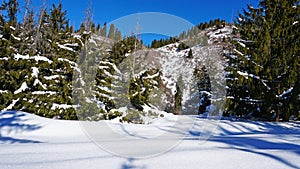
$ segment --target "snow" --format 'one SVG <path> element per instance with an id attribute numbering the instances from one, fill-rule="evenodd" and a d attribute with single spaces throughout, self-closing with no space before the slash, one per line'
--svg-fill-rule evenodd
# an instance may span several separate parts
<path id="1" fill-rule="evenodd" d="M 119 74 L 121 74 L 121 72 L 114 63 L 112 63 L 104 61 L 100 61 L 100 64 L 107 64 L 112 66 L 115 71 Z"/>
<path id="2" fill-rule="evenodd" d="M 243 56 L 245 55 L 236 49 L 234 49 L 234 52 L 238 53 L 239 55 Z"/>
<path id="3" fill-rule="evenodd" d="M 265 83 L 266 81 L 262 79 L 258 76 L 251 74 L 249 74 L 246 72 L 237 71 L 238 74 L 245 77 L 247 80 L 249 77 L 260 80 L 265 87 L 269 90 L 270 90 L 270 87 Z"/>
<path id="4" fill-rule="evenodd" d="M 119 77 L 115 75 L 112 75 L 111 73 L 104 69 L 103 72 L 104 74 L 115 79 L 119 79 Z"/>
<path id="5" fill-rule="evenodd" d="M 66 50 L 68 50 L 73 52 L 75 51 L 71 48 L 66 46 L 66 44 L 62 45 L 58 43 L 55 44 L 57 44 L 59 48 Z"/>
<path id="6" fill-rule="evenodd" d="M 243 43 L 238 41 L 238 44 L 245 48 L 247 46 Z"/>
<path id="7" fill-rule="evenodd" d="M 60 109 L 65 109 L 77 107 L 73 105 L 61 104 L 54 103 L 51 108 L 51 110 Z"/>
<path id="8" fill-rule="evenodd" d="M 21 41 L 21 38 L 17 37 L 16 37 L 12 34 L 11 34 L 14 39 L 18 41 Z"/>
<path id="9" fill-rule="evenodd" d="M 10 105 L 2 110 L 0 111 L 0 114 L 2 111 L 4 112 L 5 111 L 13 109 L 14 105 L 19 101 L 19 98 L 18 99 L 14 99 Z M 0 138 L 1 138 L 1 131 L 0 131 Z M 0 123 L 1 126 L 1 123 Z M 1 117 L 1 116 L 0 116 Z M 0 119 L 1 119 L 1 118 Z"/>
<path id="10" fill-rule="evenodd" d="M 13 93 L 16 94 L 20 93 L 24 91 L 28 88 L 28 86 L 26 82 L 23 82 L 20 88 Z"/>
<path id="11" fill-rule="evenodd" d="M 31 76 L 34 77 L 38 78 L 39 71 L 37 67 L 32 67 L 32 72 Z"/>
<path id="12" fill-rule="evenodd" d="M 75 62 L 71 61 L 68 59 L 62 58 L 58 58 L 58 61 L 68 62 L 70 64 L 71 68 L 77 71 L 77 72 L 81 72 L 82 71 L 78 68 L 78 64 Z"/>
<path id="13" fill-rule="evenodd" d="M 298 22 L 300 21 L 297 21 L 293 22 L 293 25 L 300 23 Z"/>
<path id="14" fill-rule="evenodd" d="M 248 73 L 240 72 L 242 71 L 237 71 L 238 74 L 245 77 L 247 80 L 249 75 Z"/>
<path id="15" fill-rule="evenodd" d="M 57 92 L 49 91 L 35 91 L 31 93 L 34 95 L 43 95 L 44 94 L 53 95 L 57 94 Z"/>
<path id="16" fill-rule="evenodd" d="M 194 119 L 194 127 L 187 132 L 180 142 L 176 142 L 172 148 L 168 150 L 147 158 L 140 158 L 124 157 L 112 154 L 110 150 L 105 150 L 103 146 L 97 144 L 89 138 L 86 132 L 87 128 L 83 128 L 86 123 L 94 125 L 99 123 L 111 128 L 110 132 L 104 132 L 99 135 L 105 142 L 104 146 L 114 146 L 120 150 L 128 150 L 128 147 L 140 147 L 139 151 L 146 154 L 154 152 L 164 140 L 158 140 L 157 146 L 141 145 L 140 141 L 156 138 L 163 133 L 168 132 L 180 132 L 174 122 L 177 117 L 173 115 L 166 118 L 160 118 L 155 124 L 151 125 L 123 124 L 106 121 L 96 123 L 94 122 L 85 122 L 47 119 L 23 112 L 0 112 L 0 147 L 1 151 L 0 166 L 1 169 L 33 169 L 46 168 L 50 169 L 55 168 L 62 169 L 67 168 L 80 169 L 84 168 L 95 169 L 101 168 L 118 169 L 127 169 L 131 168 L 152 169 L 162 168 L 167 169 L 180 169 L 184 168 L 193 169 L 203 168 L 210 169 L 221 168 L 226 169 L 241 168 L 245 169 L 260 168 L 300 168 L 300 126 L 299 122 L 280 123 L 270 122 L 253 122 L 226 120 L 217 121 L 210 119 L 206 119 L 198 118 Z M 119 134 L 118 138 L 109 137 L 109 138 L 104 137 L 107 133 L 114 134 Z M 206 133 L 209 139 L 203 139 L 202 135 Z M 168 127 L 173 130 L 164 130 Z M 135 141 L 129 140 L 136 137 Z M 210 129 L 213 133 L 207 133 Z"/>
<path id="17" fill-rule="evenodd" d="M 47 89 L 47 85 L 46 84 L 42 84 L 42 82 L 40 80 L 36 79 L 35 80 L 33 86 L 36 86 L 38 84 L 44 89 L 46 90 Z"/>
<path id="18" fill-rule="evenodd" d="M 212 39 L 217 39 L 226 38 L 231 35 L 232 31 L 232 27 L 228 26 L 226 26 L 220 29 L 215 30 L 208 33 L 206 34 Z"/>
<path id="19" fill-rule="evenodd" d="M 176 84 L 180 76 L 185 83 L 186 84 L 190 84 L 192 80 L 193 76 L 194 66 L 197 64 L 192 60 L 184 62 L 183 60 L 187 55 L 187 53 L 189 49 L 185 50 L 178 51 L 177 46 L 178 48 L 179 44 L 177 41 L 176 43 L 167 45 L 158 49 L 158 50 L 163 53 L 160 59 L 160 63 L 162 66 L 162 78 L 163 82 L 166 86 L 168 88 L 171 90 L 173 95 L 175 95 L 176 91 Z M 185 103 L 187 99 L 188 100 L 190 93 L 188 92 L 189 88 L 189 86 L 187 86 L 182 89 L 187 89 L 183 91 L 183 98 L 182 102 Z M 196 53 L 197 53 L 196 49 L 194 48 L 193 47 L 194 54 L 195 52 L 195 57 L 197 57 Z"/>
<path id="20" fill-rule="evenodd" d="M 0 60 L 6 60 L 6 61 L 10 58 L 6 57 L 2 57 L 4 58 L 0 58 Z"/>
<path id="21" fill-rule="evenodd" d="M 275 96 L 281 98 L 290 93 L 293 91 L 293 87 L 290 88 L 282 93 L 283 94 L 277 95 Z"/>
<path id="22" fill-rule="evenodd" d="M 151 75 L 147 75 L 149 76 L 142 78 L 145 79 L 152 79 L 159 76 L 159 72 L 157 72 L 158 73 Z"/>
<path id="23" fill-rule="evenodd" d="M 45 76 L 43 77 L 47 80 L 51 80 L 56 79 L 62 77 L 59 75 L 54 75 L 50 76 Z"/>
<path id="24" fill-rule="evenodd" d="M 233 25 L 232 28 L 233 29 L 239 29 L 237 27 Z"/>
<path id="25" fill-rule="evenodd" d="M 112 93 L 114 91 L 112 90 L 106 86 L 98 86 L 100 85 L 96 86 L 96 88 L 100 88 L 98 89 L 105 91 L 109 93 Z"/>
<path id="26" fill-rule="evenodd" d="M 44 61 L 49 63 L 50 65 L 53 61 L 50 60 L 46 57 L 38 55 L 30 57 L 31 56 L 27 55 L 15 54 L 14 57 L 17 61 L 18 59 L 31 60 L 36 60 L 37 62 L 40 61 Z"/>
<path id="27" fill-rule="evenodd" d="M 15 30 L 15 27 L 11 26 L 10 25 L 10 29 Z"/>
<path id="28" fill-rule="evenodd" d="M 110 100 L 112 100 L 116 98 L 103 93 L 99 93 L 100 96 L 107 98 Z"/>
<path id="29" fill-rule="evenodd" d="M 0 93 L 8 93 L 8 91 L 6 90 L 0 90 Z"/>

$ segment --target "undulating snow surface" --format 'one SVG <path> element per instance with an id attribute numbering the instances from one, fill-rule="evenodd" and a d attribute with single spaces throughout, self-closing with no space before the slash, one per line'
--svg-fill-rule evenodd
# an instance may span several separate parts
<path id="1" fill-rule="evenodd" d="M 183 133 L 182 141 L 176 143 L 171 150 L 164 152 L 156 152 L 155 156 L 144 158 L 134 158 L 117 156 L 105 151 L 92 141 L 86 133 L 87 129 L 83 127 L 83 122 L 46 119 L 27 113 L 10 111 L 10 112 L 0 112 L 0 169 L 7 169 L 9 168 L 16 169 L 64 168 L 80 169 L 84 168 L 93 169 L 130 169 L 134 168 L 143 169 L 155 169 L 159 168 L 169 169 L 227 168 L 300 168 L 300 124 L 296 122 L 284 123 L 262 122 L 248 122 L 228 120 L 217 120 L 201 118 L 197 118 L 194 116 L 185 116 L 194 120 L 194 127 Z M 134 143 L 136 147 L 143 147 L 138 150 L 142 153 L 155 152 L 159 146 L 139 145 L 139 141 L 131 142 L 129 138 L 136 138 L 142 140 L 151 139 L 150 135 L 155 138 L 164 133 L 181 133 L 179 124 L 174 122 L 179 116 L 167 116 L 169 117 L 160 118 L 151 125 L 123 124 L 115 122 L 86 122 L 95 125 L 99 123 L 105 123 L 116 133 L 120 135 L 120 139 L 104 138 L 100 138 L 107 141 L 107 145 L 113 145 L 121 150 L 125 150 Z"/>

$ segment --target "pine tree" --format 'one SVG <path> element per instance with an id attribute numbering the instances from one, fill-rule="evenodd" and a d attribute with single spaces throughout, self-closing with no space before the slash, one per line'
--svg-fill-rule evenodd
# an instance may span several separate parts
<path id="1" fill-rule="evenodd" d="M 118 41 L 122 40 L 122 34 L 120 30 L 119 31 L 117 27 L 115 33 L 115 40 Z"/>
<path id="2" fill-rule="evenodd" d="M 193 58 L 193 56 L 192 49 L 190 49 L 188 53 L 187 59 L 188 58 Z"/>
<path id="3" fill-rule="evenodd" d="M 202 114 L 206 112 L 209 105 L 210 107 L 211 103 L 211 99 L 210 101 L 211 95 L 211 88 L 210 79 L 209 75 L 205 66 L 202 66 L 202 67 L 200 70 L 197 66 L 194 70 L 193 76 L 197 82 L 197 86 L 199 94 L 199 100 L 200 98 L 199 105 L 198 114 Z"/>
<path id="4" fill-rule="evenodd" d="M 107 29 L 106 22 L 105 22 L 102 29 L 101 28 L 100 34 L 101 36 L 106 37 L 107 35 L 106 31 L 107 33 Z"/>
<path id="5" fill-rule="evenodd" d="M 108 38 L 114 39 L 115 37 L 115 31 L 114 24 L 111 24 L 109 29 Z"/>
<path id="6" fill-rule="evenodd" d="M 272 112 L 275 112 L 275 120 L 277 121 L 287 113 L 292 111 L 290 105 L 292 99 L 289 97 L 281 97 L 286 91 L 294 89 L 299 75 L 297 70 L 299 67 L 299 54 L 298 50 L 299 42 L 295 37 L 299 37 L 298 32 L 299 26 L 296 24 L 299 18 L 299 2 L 295 0 L 264 1 L 260 1 L 258 9 L 248 5 L 248 10 L 244 10 L 244 14 L 240 14 L 237 24 L 239 36 L 242 38 L 234 42 L 236 47 L 233 55 L 229 55 L 229 67 L 228 69 L 230 73 L 229 92 L 230 99 L 228 108 L 236 112 L 237 111 L 245 115 L 250 114 L 269 119 Z M 288 118 L 290 115 L 286 115 Z M 294 109 L 293 111 L 298 111 Z"/>
<path id="7" fill-rule="evenodd" d="M 174 114 L 181 114 L 182 102 L 182 92 L 180 88 L 179 84 L 176 84 L 176 88 L 175 99 L 174 110 L 175 110 Z"/>
<path id="8" fill-rule="evenodd" d="M 19 43 L 18 38 L 16 34 L 17 21 L 18 1 L 7 1 L 9 2 L 4 1 L 1 6 L 1 15 L 0 17 L 1 21 L 0 26 L 0 36 L 1 34 L 0 43 L 0 70 L 1 68 L 0 75 L 0 79 L 1 85 L 0 89 L 1 93 L 0 102 L 1 106 L 0 107 L 2 111 L 5 108 L 15 100 L 18 99 L 14 95 L 14 93 L 17 89 L 22 83 L 22 79 L 24 78 L 24 73 L 20 72 L 21 66 L 18 62 L 14 60 L 14 55 L 16 48 L 15 43 Z M 15 107 L 13 105 L 13 110 Z"/>

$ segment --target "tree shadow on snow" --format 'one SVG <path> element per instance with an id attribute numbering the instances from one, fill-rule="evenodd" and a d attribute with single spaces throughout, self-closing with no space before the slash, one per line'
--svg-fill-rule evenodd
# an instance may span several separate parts
<path id="1" fill-rule="evenodd" d="M 128 161 L 124 162 L 121 166 L 121 169 L 146 169 L 146 166 L 142 165 L 143 166 L 137 165 L 134 164 L 134 159 L 132 158 L 128 158 Z"/>
<path id="2" fill-rule="evenodd" d="M 39 129 L 42 127 L 40 125 L 32 124 L 28 124 L 24 123 L 28 120 L 23 120 L 22 117 L 24 117 L 26 114 L 22 112 L 18 111 L 3 111 L 5 112 L 0 112 L 0 143 L 7 143 L 11 144 L 20 143 L 40 143 L 40 141 L 26 139 L 12 138 L 14 137 L 5 136 L 2 134 L 5 129 L 5 133 L 9 133 L 7 134 L 14 133 L 18 133 L 27 132 Z"/>
<path id="3" fill-rule="evenodd" d="M 228 145 L 225 147 L 220 147 L 222 148 L 233 149 L 256 154 L 264 156 L 272 159 L 282 163 L 292 168 L 299 168 L 299 166 L 296 166 L 287 160 L 279 156 L 272 154 L 268 153 L 268 150 L 275 151 L 286 151 L 294 153 L 300 156 L 300 126 L 296 123 L 288 123 L 292 128 L 288 127 L 284 123 L 280 123 L 264 122 L 256 122 L 250 121 L 241 123 L 237 125 L 233 123 L 237 122 L 226 120 L 228 121 L 221 121 L 222 125 L 217 126 L 221 134 L 217 135 L 213 135 L 209 137 L 207 141 L 222 143 Z M 191 137 L 185 138 L 188 140 L 198 140 L 203 133 L 191 130 L 189 133 Z M 256 126 L 256 129 L 251 128 L 251 126 Z"/>

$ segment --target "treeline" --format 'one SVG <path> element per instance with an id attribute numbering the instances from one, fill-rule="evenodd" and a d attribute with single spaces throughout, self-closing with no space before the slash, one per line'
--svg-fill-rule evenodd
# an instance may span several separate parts
<path id="1" fill-rule="evenodd" d="M 87 27 L 86 23 L 82 22 L 84 23 L 81 23 L 80 28 L 74 33 L 85 31 L 83 30 L 88 30 L 92 32 L 90 33 L 94 33 L 103 37 L 105 37 L 118 41 L 122 40 L 122 35 L 121 31 L 117 28 L 115 28 L 114 24 L 110 24 L 108 31 L 107 30 L 107 25 L 106 21 L 102 27 L 101 24 L 98 23 L 96 26 L 92 21 Z"/>
<path id="2" fill-rule="evenodd" d="M 156 39 L 151 42 L 151 44 L 150 48 L 159 48 L 166 45 L 174 43 L 179 41 L 179 39 L 175 37 L 171 37 L 167 39 L 163 39 L 161 38 L 160 40 L 156 40 Z"/>
<path id="3" fill-rule="evenodd" d="M 171 37 L 166 39 L 162 39 L 156 40 L 156 39 L 151 42 L 151 45 L 148 46 L 148 48 L 159 48 L 164 46 L 170 44 L 189 38 L 197 37 L 200 32 L 208 28 L 211 28 L 215 26 L 217 30 L 218 29 L 223 27 L 226 25 L 226 21 L 218 18 L 219 19 L 211 20 L 208 22 L 204 22 L 197 25 L 192 28 L 186 32 L 187 31 L 183 31 L 179 36 Z"/>
<path id="4" fill-rule="evenodd" d="M 1 5 L 0 24 L 0 93 L 0 110 L 20 110 L 33 113 L 47 117 L 57 117 L 67 119 L 76 119 L 72 97 L 72 73 L 81 49 L 83 45 L 81 36 L 73 34 L 74 28 L 70 26 L 65 12 L 62 8 L 62 4 L 54 5 L 48 10 L 43 6 L 38 18 L 34 18 L 34 11 L 27 6 L 26 11 L 27 15 L 25 15 L 23 23 L 17 20 L 17 14 L 19 10 L 19 4 L 17 0 L 4 1 Z"/>
<path id="5" fill-rule="evenodd" d="M 226 26 L 226 24 L 227 24 L 225 20 L 222 20 L 218 18 L 219 19 L 211 20 L 208 22 L 202 22 L 192 28 L 186 32 L 187 31 L 184 31 L 177 37 L 179 40 L 183 40 L 188 38 L 191 39 L 194 37 L 198 37 L 196 36 L 202 31 L 208 28 L 211 28 L 216 27 L 216 29 L 219 29 Z"/>
<path id="6" fill-rule="evenodd" d="M 93 34 L 100 36 L 108 37 L 111 41 L 116 40 L 122 40 L 121 32 L 111 24 L 108 34 L 106 31 L 106 23 L 101 27 L 99 24 L 95 27 L 89 12 L 78 30 L 75 30 L 73 26 L 69 24 L 69 20 L 67 17 L 67 11 L 63 10 L 62 3 L 52 5 L 48 10 L 44 4 L 41 8 L 41 11 L 37 14 L 32 10 L 30 1 L 26 1 L 25 13 L 23 20 L 18 20 L 18 15 L 20 10 L 19 1 L 15 0 L 7 0 L 2 2 L 0 9 L 0 107 L 0 111 L 11 110 L 20 110 L 46 117 L 53 118 L 53 117 L 65 119 L 78 119 L 74 109 L 81 105 L 73 98 L 75 90 L 73 82 L 73 78 L 74 72 L 79 73 L 81 77 L 86 73 L 80 70 L 77 63 L 78 59 L 85 62 L 89 61 L 82 55 L 86 55 L 86 44 Z M 83 81 L 82 83 L 88 83 Z"/>
<path id="7" fill-rule="evenodd" d="M 121 99 L 128 99 L 135 109 L 142 111 L 143 105 L 147 105 L 151 99 L 151 91 L 165 88 L 161 82 L 159 70 L 153 69 L 147 70 L 138 76 L 131 77 L 127 83 L 129 87 L 128 95 L 117 95 L 117 91 L 126 90 L 118 88 L 125 85 L 115 85 L 116 77 L 119 65 L 128 58 L 130 63 L 134 62 L 133 52 L 142 48 L 144 44 L 135 37 L 122 38 L 122 33 L 111 24 L 107 33 L 107 24 L 95 26 L 91 18 L 91 11 L 88 7 L 85 19 L 77 31 L 73 27 L 66 16 L 67 12 L 62 7 L 61 3 L 57 5 L 53 4 L 49 10 L 44 5 L 36 18 L 35 13 L 30 7 L 30 3 L 26 3 L 24 19 L 20 22 L 18 18 L 19 4 L 17 0 L 7 0 L 2 2 L 0 9 L 0 110 L 20 110 L 51 118 L 55 117 L 65 119 L 78 119 L 75 109 L 84 119 L 91 120 L 112 119 L 123 114 L 113 109 L 119 109 L 117 101 Z M 299 47 L 299 0 L 281 0 L 277 2 L 262 0 L 257 8 L 250 6 L 240 14 L 235 24 L 235 33 L 238 38 L 232 39 L 230 52 L 226 53 L 225 57 L 227 61 L 226 70 L 226 80 L 227 86 L 226 107 L 222 115 L 265 120 L 288 121 L 291 117 L 300 118 L 300 79 L 299 70 L 300 66 Z M 202 30 L 212 27 L 221 28 L 225 26 L 225 21 L 218 19 L 207 23 L 203 23 L 175 37 L 153 41 L 150 48 L 158 48 L 187 38 L 194 39 Z M 210 104 L 210 81 L 206 68 L 195 68 L 194 76 L 200 81 L 197 85 L 202 101 L 199 108 L 199 113 L 205 112 Z M 174 97 L 176 103 L 172 109 L 175 113 L 180 110 L 182 93 L 177 85 L 178 91 Z M 104 43 L 96 42 L 99 36 L 107 37 L 113 42 L 103 49 Z M 96 76 L 91 79 L 87 75 L 89 70 L 83 68 L 95 66 Z M 74 73 L 78 74 L 79 79 L 75 83 L 82 84 L 77 86 L 74 83 Z M 188 45 L 180 43 L 179 50 L 188 49 Z M 94 40 L 96 46 L 92 43 L 86 43 L 90 40 Z M 123 120 L 127 121 L 131 119 L 127 115 Z M 192 58 L 192 49 L 188 57 Z M 91 107 L 90 103 L 97 104 Z M 160 98 L 155 98 L 158 102 Z"/>

